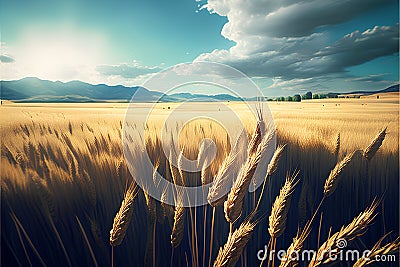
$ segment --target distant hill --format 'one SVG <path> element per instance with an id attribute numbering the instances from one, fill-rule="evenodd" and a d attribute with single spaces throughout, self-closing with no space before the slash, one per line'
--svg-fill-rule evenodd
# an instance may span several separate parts
<path id="1" fill-rule="evenodd" d="M 55 82 L 43 80 L 36 78 L 26 78 L 16 81 L 1 81 L 1 98 L 4 99 L 17 101 L 36 102 L 90 102 L 107 101 L 111 100 L 116 101 L 129 101 L 134 93 L 138 90 L 139 87 L 109 86 L 104 84 L 94 85 L 78 81 L 73 81 L 65 83 L 59 81 Z M 144 89 L 138 100 L 143 101 L 154 101 L 164 94 L 150 91 Z"/>
<path id="2" fill-rule="evenodd" d="M 366 96 L 375 94 L 390 93 L 395 92 L 399 92 L 399 84 L 395 84 L 397 85 L 393 85 L 384 89 L 372 91 L 356 91 L 341 93 L 334 93 L 318 94 L 316 95 L 321 95 L 325 96 L 322 98 L 328 98 L 347 97 L 355 97 Z"/>
<path id="3" fill-rule="evenodd" d="M 399 84 L 396 84 L 381 90 L 373 91 L 356 91 L 348 93 L 341 93 L 344 94 L 357 94 L 368 95 L 381 93 L 398 92 L 399 92 Z"/>
<path id="4" fill-rule="evenodd" d="M 208 95 L 202 94 L 178 93 L 169 95 L 154 91 L 150 91 L 144 88 L 138 92 L 139 87 L 126 87 L 121 85 L 113 86 L 102 84 L 94 85 L 79 81 L 73 81 L 64 83 L 59 81 L 55 82 L 33 78 L 24 78 L 24 79 L 13 81 L 0 81 L 0 98 L 4 100 L 9 100 L 17 102 L 104 102 L 108 101 L 119 102 L 129 102 L 136 92 L 135 101 L 140 102 L 153 102 L 157 101 L 162 102 L 200 101 L 240 101 L 241 99 L 228 94 Z M 382 90 L 374 91 L 358 91 L 346 93 L 332 93 L 326 94 L 330 97 L 336 97 L 339 95 L 367 95 L 391 92 L 399 92 L 399 83 Z M 246 98 L 245 100 L 253 101 L 258 99 L 258 97 Z"/>
<path id="5" fill-rule="evenodd" d="M 184 101 L 188 100 L 195 101 L 236 101 L 240 99 L 227 94 L 213 95 L 208 95 L 184 93 L 168 95 L 155 91 L 150 91 L 144 88 L 137 93 L 137 90 L 141 87 L 126 87 L 121 85 L 113 86 L 109 86 L 104 84 L 94 85 L 78 81 L 73 81 L 64 83 L 59 81 L 55 82 L 33 78 L 24 78 L 24 79 L 13 81 L 0 81 L 1 85 L 1 99 L 10 100 L 18 102 L 95 102 L 112 101 L 127 102 L 131 100 L 132 96 L 136 93 L 135 100 L 139 102 L 153 102 L 158 100 L 162 102 Z"/>
<path id="6" fill-rule="evenodd" d="M 228 94 L 207 95 L 201 94 L 181 93 L 175 93 L 177 94 L 172 94 L 168 96 L 171 98 L 176 100 L 174 101 L 183 101 L 187 100 L 196 101 L 238 101 L 241 99 Z"/>

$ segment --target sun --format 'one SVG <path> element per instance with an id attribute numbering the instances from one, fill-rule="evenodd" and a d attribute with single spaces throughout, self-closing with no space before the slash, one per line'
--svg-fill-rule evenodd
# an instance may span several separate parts
<path id="1" fill-rule="evenodd" d="M 18 47 L 16 62 L 20 65 L 20 69 L 28 76 L 33 76 L 49 80 L 57 80 L 64 81 L 76 79 L 86 80 L 90 77 L 82 77 L 89 75 L 91 70 L 95 65 L 100 63 L 104 48 L 104 42 L 99 38 L 89 34 L 67 32 L 63 32 L 29 35 L 24 38 L 24 42 Z"/>

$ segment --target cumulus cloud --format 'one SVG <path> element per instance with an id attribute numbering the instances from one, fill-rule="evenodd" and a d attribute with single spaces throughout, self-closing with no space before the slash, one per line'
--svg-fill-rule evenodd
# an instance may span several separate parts
<path id="1" fill-rule="evenodd" d="M 158 66 L 152 67 L 140 65 L 138 62 L 134 62 L 130 64 L 126 63 L 125 63 L 117 65 L 101 65 L 96 67 L 96 69 L 101 75 L 110 76 L 119 76 L 125 78 L 136 78 L 147 74 L 159 72 L 162 68 Z"/>
<path id="2" fill-rule="evenodd" d="M 229 21 L 224 27 L 222 34 L 226 37 L 234 40 L 237 34 L 254 35 L 265 35 L 281 37 L 306 36 L 312 33 L 314 29 L 321 26 L 338 24 L 349 20 L 365 12 L 387 3 L 396 2 L 393 0 L 326 0 L 322 1 L 318 0 L 305 0 L 301 1 L 297 0 L 270 1 L 260 0 L 250 1 L 234 0 L 209 0 L 207 4 L 202 7 L 212 13 L 216 13 L 222 16 L 227 16 Z"/>
<path id="3" fill-rule="evenodd" d="M 4 55 L 0 55 L 0 62 L 5 63 L 11 63 L 15 62 L 15 59 L 13 57 L 6 55 L 2 54 Z"/>
<path id="4" fill-rule="evenodd" d="M 225 63 L 240 70 L 251 77 L 267 77 L 275 79 L 274 86 L 293 86 L 293 84 L 310 83 L 318 84 L 315 78 L 322 76 L 329 77 L 340 74 L 344 77 L 349 67 L 359 65 L 380 57 L 394 54 L 398 52 L 399 33 L 399 25 L 381 26 L 376 26 L 364 31 L 357 30 L 333 41 L 332 30 L 331 26 L 352 20 L 356 17 L 379 6 L 396 3 L 394 0 L 327 0 L 323 1 L 313 0 L 290 0 L 274 1 L 256 0 L 252 1 L 232 0 L 210 0 L 201 8 L 228 18 L 228 22 L 223 27 L 221 35 L 237 43 L 228 50 L 217 50 L 199 55 L 195 61 L 211 61 Z"/>
<path id="5" fill-rule="evenodd" d="M 342 70 L 346 67 L 362 64 L 376 58 L 393 54 L 398 52 L 399 32 L 399 24 L 392 26 L 381 26 L 383 27 L 375 26 L 373 29 L 369 29 L 363 32 L 357 31 L 351 33 L 345 36 L 334 44 L 316 53 L 315 56 L 318 58 L 331 57 L 331 65 L 332 71 L 338 70 L 338 71 Z"/>
<path id="6" fill-rule="evenodd" d="M 313 34 L 307 37 L 293 38 L 282 38 L 282 46 L 278 48 L 276 44 L 277 40 L 271 40 L 272 47 L 277 49 L 254 49 L 250 52 L 245 54 L 238 54 L 237 47 L 230 50 L 216 50 L 210 53 L 200 55 L 197 60 L 222 62 L 237 68 L 250 76 L 260 77 L 280 77 L 288 79 L 299 78 L 306 78 L 328 74 L 345 72 L 346 68 L 364 63 L 379 57 L 395 54 L 398 50 L 399 33 L 399 25 L 389 26 L 376 27 L 362 32 L 356 31 L 345 36 L 331 45 L 325 46 L 321 45 L 327 40 L 325 34 Z"/>

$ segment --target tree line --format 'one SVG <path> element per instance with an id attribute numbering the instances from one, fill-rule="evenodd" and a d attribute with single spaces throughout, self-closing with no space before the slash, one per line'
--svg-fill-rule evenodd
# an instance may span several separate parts
<path id="1" fill-rule="evenodd" d="M 298 94 L 296 94 L 292 96 L 283 97 L 283 96 L 275 98 L 276 99 L 267 99 L 270 101 L 282 101 L 297 102 L 301 102 L 302 100 L 317 99 L 334 98 L 338 98 L 338 94 L 334 93 L 325 93 L 327 94 L 322 93 L 318 94 L 313 94 L 312 92 L 308 92 L 302 95 Z"/>

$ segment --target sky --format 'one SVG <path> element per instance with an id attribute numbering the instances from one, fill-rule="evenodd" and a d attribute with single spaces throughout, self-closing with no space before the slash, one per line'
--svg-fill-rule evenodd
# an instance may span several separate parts
<path id="1" fill-rule="evenodd" d="M 44 0 L 31 1 L 15 0 L 1 0 L 0 18 L 1 36 L 1 80 L 11 80 L 32 77 L 55 81 L 79 80 L 94 84 L 104 83 L 111 85 L 121 84 L 128 86 L 140 85 L 156 73 L 175 64 L 205 61 L 226 64 L 242 72 L 258 85 L 265 96 L 285 96 L 308 91 L 319 92 L 347 92 L 353 90 L 377 90 L 398 83 L 399 77 L 399 5 L 397 0 L 210 0 L 165 1 L 161 0 L 74 0 L 66 1 Z M 216 74 L 229 83 L 229 75 L 222 71 Z M 202 73 L 208 73 L 205 67 Z"/>

